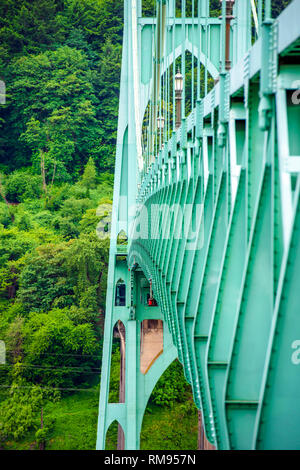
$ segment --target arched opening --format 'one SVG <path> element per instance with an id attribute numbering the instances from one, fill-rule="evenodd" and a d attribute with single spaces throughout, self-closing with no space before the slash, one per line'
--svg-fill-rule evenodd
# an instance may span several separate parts
<path id="1" fill-rule="evenodd" d="M 144 374 L 146 374 L 159 356 L 163 353 L 163 324 L 162 320 L 158 319 L 146 319 L 141 323 L 140 348 L 140 371 Z"/>
<path id="2" fill-rule="evenodd" d="M 109 396 L 108 403 L 125 403 L 125 349 L 126 333 L 124 324 L 119 320 L 115 325 L 113 330 L 113 334 L 112 351 L 111 358 L 110 379 Z"/>
<path id="3" fill-rule="evenodd" d="M 160 67 L 157 71 L 160 83 L 154 95 L 153 100 L 148 101 L 144 113 L 142 123 L 142 148 L 143 152 L 144 166 L 148 169 L 159 151 L 171 137 L 173 130 L 177 129 L 181 124 L 183 117 L 188 117 L 195 108 L 197 100 L 204 97 L 214 86 L 215 82 L 209 70 L 212 70 L 210 66 L 206 67 L 197 56 L 197 50 L 190 46 L 192 50 L 187 49 L 178 55 L 172 63 L 168 61 Z M 178 73 L 182 78 L 181 89 L 179 84 Z"/>
<path id="4" fill-rule="evenodd" d="M 126 304 L 126 285 L 123 279 L 119 279 L 116 284 L 115 297 L 115 306 L 125 306 Z"/>
<path id="5" fill-rule="evenodd" d="M 141 450 L 197 450 L 198 446 L 198 412 L 193 400 L 191 387 L 187 382 L 184 376 L 182 366 L 176 358 L 170 365 L 161 376 L 153 390 L 148 402 L 144 416 L 141 432 L 141 442 L 140 446 Z M 177 425 L 180 421 L 180 427 Z"/>
<path id="6" fill-rule="evenodd" d="M 123 230 L 121 230 L 118 235 L 117 238 L 117 244 L 120 245 L 127 245 L 128 243 L 128 238 L 126 232 Z"/>
<path id="7" fill-rule="evenodd" d="M 117 420 L 116 420 L 112 422 L 107 430 L 105 444 L 105 450 L 124 450 L 125 444 L 125 437 L 124 432 L 122 427 L 118 422 Z"/>

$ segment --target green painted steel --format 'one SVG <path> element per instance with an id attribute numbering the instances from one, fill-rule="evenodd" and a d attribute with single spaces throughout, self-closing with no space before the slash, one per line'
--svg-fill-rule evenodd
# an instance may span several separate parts
<path id="1" fill-rule="evenodd" d="M 293 0 L 277 18 L 272 18 L 272 2 L 259 0 L 257 10 L 253 1 L 222 2 L 220 15 L 211 18 L 209 0 L 175 2 L 171 0 L 157 1 L 155 18 L 143 18 L 141 0 L 124 0 L 124 34 L 114 194 L 99 412 L 97 449 L 104 449 L 106 431 L 115 418 L 125 431 L 125 449 L 138 449 L 144 411 L 155 382 L 177 355 L 182 364 L 186 379 L 191 385 L 196 406 L 201 410 L 207 439 L 218 449 L 300 449 L 300 407 L 298 403 L 300 356 L 300 200 L 300 64 L 300 0 Z M 126 335 L 125 402 L 116 404 L 108 403 L 111 348 L 114 324 L 119 320 L 124 323 Z M 163 319 L 164 323 L 164 351 L 145 375 L 140 372 L 140 323 L 149 318 Z M 178 98 L 174 89 L 174 77 L 177 70 L 182 72 L 181 126 L 176 129 L 174 116 Z M 148 307 L 142 299 L 142 284 L 151 281 L 158 307 Z M 121 279 L 126 285 L 126 306 L 115 305 L 116 283 Z M 226 49 L 226 18 L 228 5 L 233 7 L 229 48 Z M 128 247 L 117 246 L 117 236 L 123 229 L 128 236 Z"/>

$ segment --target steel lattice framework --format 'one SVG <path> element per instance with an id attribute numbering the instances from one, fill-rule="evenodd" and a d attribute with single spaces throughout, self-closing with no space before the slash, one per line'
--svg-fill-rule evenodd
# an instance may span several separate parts
<path id="1" fill-rule="evenodd" d="M 124 430 L 126 449 L 137 449 L 145 407 L 157 380 L 177 355 L 183 366 L 186 379 L 191 385 L 196 406 L 201 410 L 207 439 L 218 449 L 300 449 L 300 205 L 299 197 L 300 185 L 300 0 L 294 0 L 274 19 L 272 1 L 235 0 L 231 19 L 228 24 L 227 2 L 223 1 L 220 16 L 211 18 L 209 0 L 192 1 L 188 11 L 185 1 L 159 0 L 153 17 L 143 17 L 141 0 L 124 0 L 124 34 L 113 206 L 97 448 L 104 449 L 107 428 L 116 419 Z M 111 351 L 114 326 L 118 320 L 123 322 L 126 334 L 125 398 L 123 403 L 108 403 Z M 140 322 L 151 318 L 164 320 L 164 350 L 146 374 L 140 372 Z M 180 127 L 175 126 L 176 97 L 173 82 L 178 67 L 184 80 Z M 148 307 L 142 300 L 143 284 L 151 280 L 158 307 Z M 120 278 L 126 285 L 126 303 L 122 306 L 115 305 L 116 284 Z M 118 245 L 118 235 L 122 230 L 128 235 L 128 245 Z M 230 34 L 229 67 L 225 47 L 229 25 Z M 164 119 L 164 129 L 157 129 L 157 118 Z"/>

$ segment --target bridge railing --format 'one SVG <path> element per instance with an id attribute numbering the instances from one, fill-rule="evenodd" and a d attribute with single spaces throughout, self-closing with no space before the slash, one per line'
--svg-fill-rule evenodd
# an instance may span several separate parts
<path id="1" fill-rule="evenodd" d="M 274 9 L 277 2 L 255 2 L 257 18 L 251 0 L 235 0 L 230 26 L 224 0 L 217 15 L 210 14 L 214 3 L 203 0 L 196 2 L 159 1 L 156 6 L 157 18 L 142 18 L 139 0 L 126 0 L 119 114 L 106 312 L 99 419 L 98 448 L 103 448 L 107 426 L 116 418 L 124 428 L 126 449 L 136 449 L 139 445 L 139 435 L 146 403 L 160 374 L 177 353 L 192 388 L 195 403 L 202 413 L 206 436 L 218 449 L 299 448 L 300 414 L 298 402 L 300 383 L 299 313 L 300 239 L 300 153 L 299 110 L 300 0 L 293 0 L 277 18 Z M 139 289 L 141 276 L 151 283 L 169 346 L 146 375 L 141 377 L 139 367 L 139 323 L 148 313 L 140 301 Z M 120 319 L 126 327 L 126 384 L 125 403 L 107 404 L 113 324 Z M 124 281 L 128 301 L 125 306 L 115 306 L 116 285 L 120 279 Z M 122 229 L 128 237 L 127 253 L 119 252 L 117 239 Z M 192 4 L 195 8 L 194 18 L 184 14 Z"/>
<path id="2" fill-rule="evenodd" d="M 299 79 L 300 30 L 299 25 L 300 1 L 294 0 L 275 20 L 270 17 L 272 2 L 259 3 L 259 7 L 265 14 L 258 16 L 257 39 L 252 43 L 252 23 L 232 37 L 231 46 L 238 46 L 244 37 L 250 40 L 226 69 L 226 55 L 220 51 L 215 67 L 214 86 L 196 98 L 189 115 L 181 102 L 180 126 L 171 125 L 170 134 L 160 127 L 162 135 L 142 176 L 137 199 L 139 203 L 130 239 L 129 266 L 136 262 L 152 281 L 154 293 L 168 325 L 187 379 L 192 386 L 195 403 L 202 410 L 206 436 L 220 449 L 278 448 L 299 446 L 299 407 L 295 398 L 299 380 L 296 368 L 299 340 L 294 337 L 292 323 L 299 325 L 299 295 L 296 285 L 300 267 L 299 250 L 300 169 L 299 108 Z M 225 19 L 211 24 L 214 37 L 220 40 Z M 138 225 L 148 225 L 148 237 L 139 237 Z M 190 250 L 190 235 L 195 232 L 196 245 Z M 181 58 L 180 71 L 187 73 L 186 62 Z M 286 436 L 289 421 L 293 422 L 293 430 Z M 159 124 L 164 116 L 158 107 L 157 115 Z M 187 42 L 178 37 L 183 51 Z M 206 62 L 214 58 L 207 50 Z M 289 385 L 288 390 L 282 385 L 286 379 Z M 160 97 L 167 92 L 162 85 Z M 241 0 L 235 6 L 247 4 Z M 224 19 L 224 2 L 221 13 Z"/>
<path id="3" fill-rule="evenodd" d="M 223 123 L 229 122 L 229 97 L 239 92 L 257 72 L 261 73 L 261 94 L 265 96 L 274 91 L 274 82 L 276 75 L 277 55 L 281 50 L 283 41 L 292 42 L 293 29 L 287 24 L 284 13 L 280 22 L 274 21 L 291 0 L 284 0 L 281 4 L 274 0 L 243 0 L 212 2 L 187 2 L 183 0 L 179 2 L 157 2 L 156 34 L 154 38 L 153 72 L 157 88 L 153 89 L 145 111 L 142 127 L 143 164 L 140 175 L 138 200 L 140 200 L 164 166 L 172 164 L 178 150 L 185 149 L 188 140 L 198 147 L 203 130 L 203 120 L 215 110 L 218 110 L 220 142 L 224 131 Z M 181 95 L 175 90 L 176 72 L 181 75 Z M 261 107 L 267 106 L 261 113 L 262 118 L 267 113 L 268 105 L 267 100 L 262 100 Z M 169 41 L 163 38 L 162 28 L 169 29 Z M 177 43 L 177 50 L 167 56 L 170 48 Z M 214 16 L 204 18 L 206 11 L 211 12 Z M 218 8 L 212 10 L 212 5 L 217 3 Z M 282 40 L 277 43 L 276 33 Z M 214 46 L 208 43 L 215 40 Z M 213 63 L 212 55 L 217 58 Z M 188 39 L 196 37 L 198 41 Z M 171 16 L 176 11 L 177 15 Z M 166 10 L 163 15 L 164 6 Z"/>

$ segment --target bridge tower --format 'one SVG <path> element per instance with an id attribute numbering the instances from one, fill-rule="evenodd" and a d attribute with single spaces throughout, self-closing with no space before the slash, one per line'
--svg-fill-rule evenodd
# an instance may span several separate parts
<path id="1" fill-rule="evenodd" d="M 140 433 L 145 409 L 151 393 L 158 379 L 164 371 L 177 356 L 167 324 L 163 319 L 160 307 L 156 304 L 149 306 L 150 284 L 149 272 L 143 273 L 139 267 L 129 270 L 127 260 L 131 226 L 135 212 L 138 187 L 138 163 L 141 156 L 141 121 L 140 108 L 143 104 L 142 95 L 149 87 L 152 48 L 150 31 L 144 32 L 137 19 L 141 20 L 141 0 L 124 0 L 124 26 L 118 126 L 112 218 L 111 223 L 109 264 L 105 321 L 101 383 L 97 443 L 97 449 L 104 450 L 107 430 L 112 422 L 116 420 L 119 424 L 118 448 L 139 449 Z M 121 378 L 119 403 L 109 403 L 110 366 L 113 335 L 119 322 L 122 326 L 121 333 Z M 143 64 L 143 70 L 141 75 L 141 51 L 147 56 L 148 62 Z M 148 82 L 142 79 L 148 76 Z"/>
<path id="2" fill-rule="evenodd" d="M 123 430 L 118 445 L 133 450 L 139 448 L 139 438 L 145 407 L 157 380 L 177 355 L 191 386 L 196 407 L 201 410 L 206 438 L 218 449 L 300 448 L 300 409 L 298 402 L 300 355 L 299 277 L 300 273 L 299 203 L 300 187 L 300 98 L 300 28 L 299 24 L 300 0 L 294 0 L 275 18 L 275 1 L 222 0 L 218 14 L 211 15 L 210 0 L 157 0 L 154 17 L 143 17 L 141 0 L 124 0 L 124 29 L 114 192 L 110 239 L 110 249 L 97 442 L 97 449 L 104 449 L 107 429 L 115 419 Z M 121 340 L 122 376 L 119 403 L 109 403 L 110 366 L 113 335 L 117 325 Z M 175 91 L 175 79 L 181 78 Z M 152 302 L 151 288 L 157 305 Z"/>

